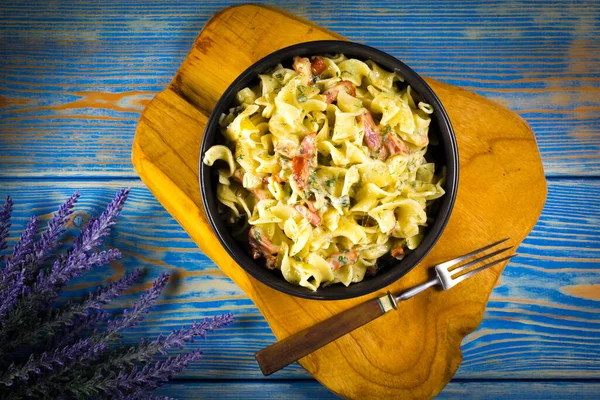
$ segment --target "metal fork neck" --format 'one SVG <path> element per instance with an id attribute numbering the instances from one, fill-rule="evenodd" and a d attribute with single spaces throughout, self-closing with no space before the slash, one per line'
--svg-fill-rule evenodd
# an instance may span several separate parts
<path id="1" fill-rule="evenodd" d="M 427 289 L 440 283 L 439 279 L 437 276 L 436 278 L 407 290 L 396 295 L 394 297 L 397 302 L 400 301 L 406 300 L 418 294 Z"/>

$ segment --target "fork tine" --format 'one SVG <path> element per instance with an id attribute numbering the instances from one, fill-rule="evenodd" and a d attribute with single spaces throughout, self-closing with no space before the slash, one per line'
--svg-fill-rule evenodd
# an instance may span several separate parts
<path id="1" fill-rule="evenodd" d="M 449 268 L 471 257 L 472 256 L 484 251 L 508 240 L 510 238 L 506 238 L 501 240 L 473 251 L 469 253 L 451 260 L 442 263 L 437 266 L 448 269 Z"/>
<path id="2" fill-rule="evenodd" d="M 477 268 L 457 278 L 452 280 L 452 284 L 455 285 L 472 276 L 482 271 L 498 264 L 502 262 L 510 259 L 516 256 L 518 254 L 514 254 L 509 256 L 508 256 L 492 262 Z"/>
<path id="3" fill-rule="evenodd" d="M 483 256 L 467 263 L 450 271 L 452 276 L 455 276 L 462 271 L 476 264 L 508 250 L 512 248 L 514 246 L 510 246 L 499 250 Z"/>

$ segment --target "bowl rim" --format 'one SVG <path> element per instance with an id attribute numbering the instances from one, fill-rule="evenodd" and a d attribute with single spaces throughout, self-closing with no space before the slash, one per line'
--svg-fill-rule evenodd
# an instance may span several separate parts
<path id="1" fill-rule="evenodd" d="M 442 235 L 452 212 L 457 194 L 459 177 L 459 157 L 456 137 L 448 115 L 439 98 L 421 76 L 397 58 L 376 48 L 355 42 L 340 40 L 321 40 L 300 43 L 285 47 L 270 53 L 246 68 L 227 88 L 218 100 L 209 117 L 202 138 L 199 161 L 199 180 L 201 197 L 205 213 L 212 230 L 225 250 L 240 268 L 262 283 L 281 292 L 301 298 L 317 300 L 340 300 L 364 296 L 378 291 L 394 283 L 416 267 L 431 250 Z M 393 70 L 399 73 L 418 95 L 434 107 L 434 114 L 440 138 L 444 143 L 443 149 L 446 170 L 445 195 L 441 197 L 437 216 L 418 247 L 396 265 L 386 267 L 386 271 L 357 283 L 352 283 L 347 287 L 343 285 L 333 285 L 326 287 L 321 287 L 315 291 L 287 282 L 280 274 L 276 275 L 252 259 L 229 233 L 225 224 L 216 210 L 217 201 L 210 174 L 210 168 L 203 163 L 203 156 L 208 149 L 218 141 L 220 115 L 229 109 L 237 92 L 255 81 L 258 75 L 280 63 L 286 64 L 297 56 L 307 56 L 340 53 L 365 61 L 370 59 L 386 70 Z"/>

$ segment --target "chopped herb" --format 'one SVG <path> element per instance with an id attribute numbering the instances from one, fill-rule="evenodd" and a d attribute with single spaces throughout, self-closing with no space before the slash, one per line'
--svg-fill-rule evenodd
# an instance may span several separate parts
<path id="1" fill-rule="evenodd" d="M 342 207 L 348 207 L 350 205 L 350 201 L 349 196 L 348 197 L 347 195 L 340 198 L 340 203 Z"/>
<path id="2" fill-rule="evenodd" d="M 240 154 L 240 155 L 236 157 L 236 161 L 243 160 L 244 156 L 244 154 Z"/>
<path id="3" fill-rule="evenodd" d="M 253 228 L 253 235 L 255 239 L 259 242 L 261 242 L 261 232 L 257 229 Z"/>
<path id="4" fill-rule="evenodd" d="M 296 261 L 301 262 L 302 260 L 298 255 L 294 255 L 293 257 Z"/>
<path id="5" fill-rule="evenodd" d="M 345 256 L 342 255 L 338 256 L 338 261 L 344 264 L 347 264 L 348 262 L 348 258 Z"/>
<path id="6" fill-rule="evenodd" d="M 338 71 L 336 71 L 336 77 L 339 77 L 340 76 L 340 72 Z"/>
<path id="7" fill-rule="evenodd" d="M 316 170 L 312 169 L 311 170 L 309 175 L 309 179 L 308 182 L 310 186 L 314 186 L 316 182 Z"/>
<path id="8" fill-rule="evenodd" d="M 278 79 L 282 79 L 283 77 L 284 76 L 280 73 L 276 73 L 278 74 L 275 74 L 275 77 Z"/>
<path id="9" fill-rule="evenodd" d="M 340 144 L 335 144 L 334 147 L 338 149 L 342 148 L 343 146 L 343 144 L 339 143 Z"/>
<path id="10" fill-rule="evenodd" d="M 300 84 L 297 88 L 299 93 L 298 93 L 297 97 L 298 101 L 302 103 L 307 101 L 307 98 L 303 90 L 307 88 L 301 85 Z"/>
<path id="11" fill-rule="evenodd" d="M 335 180 L 331 179 L 328 179 L 325 183 L 328 188 L 330 188 L 335 184 Z"/>
<path id="12" fill-rule="evenodd" d="M 280 125 L 285 126 L 289 125 L 285 122 L 281 122 Z"/>

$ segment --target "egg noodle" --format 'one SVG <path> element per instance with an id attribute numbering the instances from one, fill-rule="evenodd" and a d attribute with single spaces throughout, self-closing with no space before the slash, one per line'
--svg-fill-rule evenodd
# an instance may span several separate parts
<path id="1" fill-rule="evenodd" d="M 220 124 L 226 145 L 214 145 L 205 152 L 203 162 L 210 167 L 220 159 L 216 194 L 221 215 L 232 227 L 233 236 L 249 242 L 253 257 L 263 259 L 267 268 L 279 269 L 288 282 L 314 290 L 321 286 L 340 282 L 346 285 L 363 280 L 365 273 L 376 273 L 378 258 L 388 253 L 399 259 L 420 244 L 428 220 L 426 211 L 431 201 L 444 195 L 442 174 L 436 175 L 435 165 L 425 159 L 432 106 L 418 100 L 418 96 L 410 87 L 399 84 L 404 80 L 395 73 L 386 71 L 373 62 L 350 59 L 342 54 L 329 57 L 295 58 L 292 70 L 279 65 L 267 73 L 259 75 L 259 85 L 238 91 L 236 106 L 221 116 Z"/>

